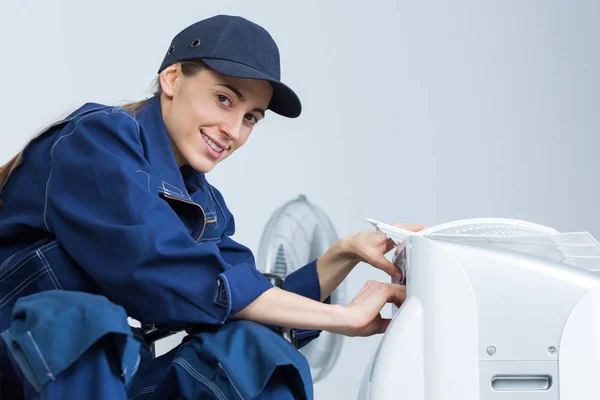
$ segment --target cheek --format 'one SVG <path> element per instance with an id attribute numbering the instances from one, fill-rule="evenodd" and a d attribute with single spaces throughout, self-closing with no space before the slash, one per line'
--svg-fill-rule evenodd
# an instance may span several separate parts
<path id="1" fill-rule="evenodd" d="M 177 128 L 179 138 L 186 141 L 194 140 L 199 137 L 198 127 L 200 126 L 199 117 L 193 113 L 190 107 L 182 106 L 176 114 L 174 123 Z"/>

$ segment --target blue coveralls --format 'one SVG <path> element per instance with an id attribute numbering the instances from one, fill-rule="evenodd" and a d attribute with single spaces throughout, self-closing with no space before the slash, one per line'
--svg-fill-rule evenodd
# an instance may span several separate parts
<path id="1" fill-rule="evenodd" d="M 140 399 L 243 398 L 312 398 L 312 385 L 307 362 L 293 346 L 267 327 L 248 321 L 233 321 L 229 319 L 272 286 L 256 268 L 252 251 L 231 239 L 235 222 L 220 192 L 208 183 L 204 175 L 185 165 L 178 168 L 163 121 L 158 97 L 152 97 L 136 116 L 121 108 L 89 103 L 36 138 L 26 149 L 21 165 L 15 169 L 0 193 L 4 203 L 0 213 L 0 399 L 33 398 Z M 127 326 L 127 315 L 145 324 L 167 324 L 178 328 L 191 325 L 199 327 L 177 349 L 153 360 L 139 332 Z M 319 301 L 320 291 L 315 261 L 286 278 L 285 289 Z M 298 337 L 302 346 L 319 335 L 320 331 L 299 331 Z"/>

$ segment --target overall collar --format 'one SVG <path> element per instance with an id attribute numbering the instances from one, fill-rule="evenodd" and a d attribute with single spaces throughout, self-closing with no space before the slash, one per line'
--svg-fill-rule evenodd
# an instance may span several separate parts
<path id="1" fill-rule="evenodd" d="M 140 113 L 135 116 L 148 141 L 147 151 L 148 151 L 147 157 L 152 166 L 152 173 L 157 180 L 159 192 L 170 196 L 174 196 L 187 201 L 192 201 L 189 190 L 193 192 L 201 186 L 205 180 L 204 174 L 192 169 L 189 165 L 185 164 L 180 168 L 177 164 L 170 140 L 162 115 L 162 111 L 159 96 L 154 96 L 147 100 L 147 104 Z"/>

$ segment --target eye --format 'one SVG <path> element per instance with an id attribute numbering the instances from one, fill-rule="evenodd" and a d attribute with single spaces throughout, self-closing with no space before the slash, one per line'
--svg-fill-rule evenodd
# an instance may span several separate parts
<path id="1" fill-rule="evenodd" d="M 227 107 L 230 107 L 231 105 L 231 101 L 227 96 L 219 94 L 218 96 L 217 94 L 217 100 L 223 105 Z"/>
<path id="2" fill-rule="evenodd" d="M 254 125 L 258 123 L 259 121 L 257 117 L 255 115 L 251 114 L 247 114 L 246 113 L 245 118 L 251 125 Z"/>

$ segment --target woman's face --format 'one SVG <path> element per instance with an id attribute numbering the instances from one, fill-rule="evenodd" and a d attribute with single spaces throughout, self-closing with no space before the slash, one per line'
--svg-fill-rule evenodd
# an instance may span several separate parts
<path id="1" fill-rule="evenodd" d="M 178 165 L 188 164 L 196 170 L 205 173 L 211 171 L 217 163 L 221 162 L 246 142 L 255 124 L 263 118 L 273 92 L 271 84 L 267 81 L 236 78 L 225 76 L 207 68 L 192 76 L 184 76 L 179 65 L 175 64 L 163 71 L 160 78 L 162 90 L 161 103 L 163 117 Z"/>

